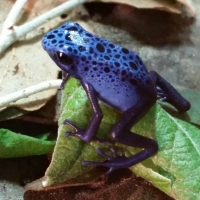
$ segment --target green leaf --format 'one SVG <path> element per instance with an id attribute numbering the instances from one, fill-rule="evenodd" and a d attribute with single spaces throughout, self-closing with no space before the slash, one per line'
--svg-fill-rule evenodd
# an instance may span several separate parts
<path id="1" fill-rule="evenodd" d="M 41 138 L 43 139 L 38 139 L 28 136 L 20 134 L 18 134 L 6 129 L 0 129 L 0 158 L 8 158 L 21 157 L 35 155 L 39 155 L 46 154 L 52 152 L 55 145 L 55 141 L 48 141 L 44 140 L 44 137 L 46 137 L 46 133 L 45 136 Z"/>
<path id="2" fill-rule="evenodd" d="M 59 125 L 58 136 L 56 144 L 52 158 L 52 162 L 46 172 L 46 180 L 45 184 L 46 186 L 62 182 L 80 175 L 89 170 L 93 168 L 89 167 L 83 167 L 81 163 L 84 160 L 104 160 L 94 151 L 99 147 L 103 149 L 106 148 L 108 149 L 107 145 L 103 144 L 99 144 L 95 142 L 86 143 L 75 137 L 65 137 L 63 133 L 73 130 L 68 126 L 63 124 L 64 119 L 69 119 L 78 126 L 83 129 L 86 128 L 92 114 L 92 111 L 90 106 L 85 92 L 75 79 L 70 79 L 67 84 L 67 85 L 63 91 L 61 107 L 61 115 L 59 121 Z M 102 108 L 105 115 L 103 122 L 99 129 L 100 136 L 102 137 L 109 132 L 111 126 L 116 120 L 119 114 L 114 113 L 114 118 L 108 114 L 113 110 L 109 108 L 102 104 Z"/>
<path id="3" fill-rule="evenodd" d="M 157 187 L 171 196 L 176 199 L 184 200 L 197 199 L 199 198 L 200 184 L 199 186 L 200 178 L 199 174 L 200 172 L 200 144 L 200 130 L 194 126 L 186 122 L 179 119 L 175 118 L 162 109 L 157 105 L 155 110 L 151 110 L 133 129 L 134 131 L 142 134 L 148 137 L 152 137 L 153 132 L 155 137 L 159 144 L 159 150 L 157 154 L 151 158 L 152 162 L 154 166 L 152 171 L 148 168 L 149 172 L 143 170 L 138 166 L 136 165 L 131 168 L 134 172 L 153 183 Z M 155 118 L 150 118 L 153 114 Z M 144 166 L 149 167 L 149 166 L 144 164 Z"/>
<path id="4" fill-rule="evenodd" d="M 179 87 L 177 88 L 179 92 L 181 92 L 182 95 L 190 102 L 191 102 L 191 108 L 188 112 L 189 117 L 188 121 L 190 121 L 190 122 L 195 124 L 200 125 L 200 93 L 194 90 L 186 88 L 181 88 Z"/>
<path id="5" fill-rule="evenodd" d="M 136 124 L 132 129 L 132 131 L 145 136 L 156 139 L 159 144 L 159 150 L 157 154 L 147 160 L 132 167 L 131 168 L 135 173 L 148 180 L 154 185 L 174 198 L 178 200 L 183 200 L 198 199 L 200 188 L 200 167 L 200 147 L 198 143 L 200 142 L 200 133 L 199 129 L 185 121 L 175 118 L 168 113 L 157 104 L 151 108 L 147 115 Z M 62 124 L 65 119 L 69 119 L 82 129 L 87 128 L 92 112 L 84 90 L 82 88 L 75 79 L 70 79 L 67 84 L 63 93 L 61 109 L 62 112 L 60 117 L 57 143 L 53 155 L 51 164 L 46 172 L 46 177 L 45 186 L 49 185 L 59 183 L 75 177 L 91 169 L 91 167 L 81 165 L 83 160 L 101 161 L 104 159 L 95 152 L 95 149 L 99 147 L 109 153 L 110 146 L 104 144 L 100 144 L 96 142 L 86 143 L 75 137 L 64 137 L 64 132 L 72 130 L 68 126 Z M 100 105 L 103 111 L 104 116 L 98 132 L 98 136 L 103 137 L 108 135 L 112 126 L 120 116 L 119 113 L 101 103 Z M 116 144 L 117 149 L 122 148 L 125 152 L 127 156 L 133 155 L 139 151 L 138 149 L 119 144 Z"/>

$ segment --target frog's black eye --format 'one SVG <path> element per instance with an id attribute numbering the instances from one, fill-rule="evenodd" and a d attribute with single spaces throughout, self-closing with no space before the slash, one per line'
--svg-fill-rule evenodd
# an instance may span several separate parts
<path id="1" fill-rule="evenodd" d="M 73 63 L 73 59 L 69 56 L 67 55 L 62 52 L 58 52 L 56 53 L 56 57 L 62 64 L 71 65 Z"/>

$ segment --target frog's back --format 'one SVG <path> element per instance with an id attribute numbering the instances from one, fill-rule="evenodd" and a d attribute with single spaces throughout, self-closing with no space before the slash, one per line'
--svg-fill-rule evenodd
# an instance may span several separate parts
<path id="1" fill-rule="evenodd" d="M 77 23 L 69 22 L 45 36 L 48 38 L 52 37 L 55 45 L 51 45 L 51 43 L 44 38 L 43 41 L 45 47 L 50 54 L 54 54 L 54 52 L 61 52 L 66 54 L 68 60 L 70 56 L 70 64 L 68 61 L 68 65 L 71 65 L 70 70 L 64 68 L 69 67 L 64 65 L 54 58 L 54 60 L 63 70 L 68 72 L 73 76 L 89 83 L 93 86 L 97 93 L 98 97 L 106 103 L 115 108 L 122 111 L 126 110 L 131 107 L 143 98 L 144 99 L 152 95 L 152 104 L 156 101 L 156 96 L 155 87 L 152 82 L 145 66 L 138 55 L 127 49 L 90 33 L 85 30 L 79 25 Z"/>

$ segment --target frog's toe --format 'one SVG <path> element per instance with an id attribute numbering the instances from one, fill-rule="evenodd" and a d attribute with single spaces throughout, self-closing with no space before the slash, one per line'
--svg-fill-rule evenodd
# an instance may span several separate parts
<path id="1" fill-rule="evenodd" d="M 99 148 L 98 149 L 97 147 L 96 152 L 103 157 L 108 160 L 110 160 L 112 157 L 108 155 L 103 151 Z"/>
<path id="2" fill-rule="evenodd" d="M 156 86 L 157 94 L 157 99 L 162 102 L 168 102 L 168 98 L 169 99 L 166 94 L 165 94 L 161 88 L 157 87 Z"/>
<path id="3" fill-rule="evenodd" d="M 65 133 L 65 137 L 73 136 L 77 137 L 81 140 L 85 142 L 89 142 L 91 140 L 86 136 L 84 135 L 84 131 L 78 130 L 78 131 L 74 133 L 70 132 L 67 132 Z"/>
<path id="4" fill-rule="evenodd" d="M 107 162 L 105 161 L 106 162 L 102 162 L 88 161 L 84 161 L 83 160 L 82 165 L 86 165 L 101 166 L 108 166 L 104 164 Z M 103 151 L 99 148 L 98 149 L 97 147 L 96 152 L 107 160 L 111 160 L 112 158 L 112 157 L 108 155 Z"/>
<path id="5" fill-rule="evenodd" d="M 97 166 L 101 167 L 99 166 L 105 167 L 109 167 L 109 169 L 106 173 L 106 175 L 109 175 L 112 171 L 116 170 L 115 167 L 111 166 L 112 167 L 108 166 L 108 165 L 106 161 L 105 162 L 101 162 L 87 161 L 83 161 L 82 164 L 83 166 L 88 165 Z"/>
<path id="6" fill-rule="evenodd" d="M 102 162 L 88 161 L 84 161 L 83 160 L 82 165 L 88 165 L 97 166 L 108 167 L 109 169 L 106 174 L 107 175 L 111 173 L 112 171 L 122 168 L 124 168 L 124 164 L 127 160 L 128 159 L 125 155 L 123 151 L 122 154 L 123 155 L 119 155 L 113 148 L 111 148 L 111 152 L 113 152 L 114 156 L 114 157 L 107 155 L 105 152 L 98 148 L 96 151 L 97 153 L 106 159 L 106 161 Z"/>
<path id="7" fill-rule="evenodd" d="M 85 139 L 83 135 L 84 135 L 84 131 L 80 130 L 76 130 L 76 132 L 72 133 L 74 132 L 67 132 L 65 133 L 65 137 L 74 136 L 78 137 L 79 138 L 84 141 L 85 141 Z"/>
<path id="8" fill-rule="evenodd" d="M 80 130 L 76 125 L 67 119 L 65 120 L 64 120 L 63 124 L 66 125 L 68 125 L 76 131 L 76 132 Z"/>
<path id="9" fill-rule="evenodd" d="M 165 97 L 163 97 L 158 99 L 160 100 L 158 101 L 165 102 L 167 101 L 167 98 Z"/>
<path id="10" fill-rule="evenodd" d="M 111 159 L 120 158 L 118 159 L 123 158 L 127 158 L 125 155 L 125 153 L 122 149 L 121 154 L 120 156 L 117 152 L 116 152 L 114 148 L 110 148 L 110 151 L 113 153 L 114 157 L 108 155 L 103 151 L 99 148 L 97 148 L 96 151 L 97 153 L 108 160 L 113 160 Z"/>
<path id="11" fill-rule="evenodd" d="M 116 159 L 118 157 L 125 156 L 125 153 L 122 149 L 121 152 L 121 156 L 120 156 L 114 148 L 110 148 L 111 151 L 114 155 Z"/>
<path id="12" fill-rule="evenodd" d="M 72 132 L 67 132 L 65 133 L 65 137 L 74 136 L 78 137 L 83 140 L 85 141 L 84 134 L 84 130 L 83 130 L 79 128 L 74 124 L 70 121 L 66 119 L 66 120 L 62 123 L 66 125 L 66 124 L 70 126 L 70 127 L 74 129 L 74 133 Z"/>
<path id="13" fill-rule="evenodd" d="M 75 136 L 75 134 L 71 132 L 67 132 L 63 135 L 66 137 L 73 136 Z"/>

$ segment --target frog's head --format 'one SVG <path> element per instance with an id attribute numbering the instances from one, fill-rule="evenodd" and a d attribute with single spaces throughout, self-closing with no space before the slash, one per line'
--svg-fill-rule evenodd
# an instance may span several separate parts
<path id="1" fill-rule="evenodd" d="M 52 59 L 63 71 L 68 72 L 68 73 L 76 78 L 78 78 L 78 76 L 77 63 L 81 56 L 85 53 L 89 47 L 88 46 L 86 37 L 82 38 L 82 33 L 86 31 L 78 24 L 74 22 L 67 22 L 60 27 L 49 32 L 42 38 L 42 45 L 44 49 L 49 55 Z"/>

